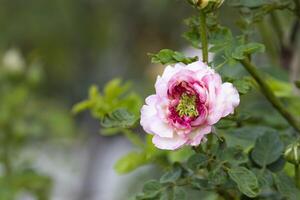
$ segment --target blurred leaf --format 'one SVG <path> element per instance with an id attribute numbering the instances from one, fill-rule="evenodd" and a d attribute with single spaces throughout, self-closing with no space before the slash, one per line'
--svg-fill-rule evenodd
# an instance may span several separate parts
<path id="1" fill-rule="evenodd" d="M 207 155 L 203 154 L 195 154 L 193 155 L 189 158 L 187 162 L 187 166 L 194 171 L 195 171 L 199 169 L 204 168 L 206 167 L 208 163 L 208 159 L 209 159 Z"/>
<path id="2" fill-rule="evenodd" d="M 221 119 L 215 126 L 216 128 L 221 129 L 227 129 L 235 127 L 237 127 L 237 122 L 234 120 L 229 119 L 225 118 Z"/>
<path id="3" fill-rule="evenodd" d="M 276 96 L 281 97 L 289 97 L 294 96 L 293 91 L 292 85 L 288 82 L 282 81 L 278 79 L 274 78 L 270 76 L 269 75 L 266 79 L 266 81 L 272 90 L 275 92 Z"/>
<path id="4" fill-rule="evenodd" d="M 257 139 L 255 146 L 251 154 L 252 159 L 254 160 L 256 164 L 260 165 L 262 167 L 266 167 L 267 165 L 272 163 L 276 161 L 282 155 L 284 148 L 284 144 L 280 141 L 279 134 L 275 132 L 266 132 L 265 134 Z"/>
<path id="5" fill-rule="evenodd" d="M 164 174 L 160 179 L 160 183 L 174 183 L 180 178 L 182 171 L 182 170 L 179 166 L 175 166 L 172 170 Z"/>
<path id="6" fill-rule="evenodd" d="M 162 186 L 158 181 L 154 180 L 149 180 L 151 181 L 146 182 L 143 187 L 143 193 L 137 195 L 136 199 L 139 200 L 150 200 L 159 199 L 155 197 L 158 197 L 162 190 Z"/>
<path id="7" fill-rule="evenodd" d="M 258 181 L 254 173 L 250 171 L 244 167 L 237 167 L 229 170 L 228 173 L 230 177 L 237 185 L 240 191 L 247 196 L 251 198 L 252 198 L 256 197 L 259 193 L 259 188 Z"/>
<path id="8" fill-rule="evenodd" d="M 152 57 L 151 58 L 152 63 L 159 63 L 164 65 L 167 64 L 173 64 L 183 62 L 181 63 L 188 64 L 194 62 L 198 60 L 198 57 L 189 58 L 184 56 L 182 53 L 168 49 L 164 49 L 159 52 L 160 53 L 154 54 L 147 54 Z"/>
<path id="9" fill-rule="evenodd" d="M 156 200 L 173 200 L 174 196 L 174 192 L 173 188 L 166 188 L 161 194 L 159 198 Z"/>
<path id="10" fill-rule="evenodd" d="M 251 79 L 248 78 L 250 77 L 246 77 L 242 79 L 237 79 L 233 81 L 233 85 L 237 88 L 238 92 L 242 95 L 244 95 L 251 91 L 251 90 L 253 86 Z"/>
<path id="11" fill-rule="evenodd" d="M 209 171 L 208 176 L 208 178 L 209 184 L 217 186 L 224 184 L 227 181 L 228 177 L 223 167 L 223 163 L 218 163 Z"/>
<path id="12" fill-rule="evenodd" d="M 246 58 L 247 55 L 253 55 L 251 54 L 256 53 L 261 52 L 261 53 L 265 51 L 265 46 L 263 44 L 257 43 L 249 43 L 247 44 L 238 46 L 234 51 L 232 55 L 232 57 L 238 60 L 242 60 Z"/>
<path id="13" fill-rule="evenodd" d="M 148 162 L 148 158 L 147 160 L 145 153 L 141 152 L 130 152 L 117 161 L 114 167 L 114 168 L 119 174 L 123 174 L 128 173 L 143 165 L 144 165 Z"/>
<path id="14" fill-rule="evenodd" d="M 178 187 L 174 187 L 174 196 L 173 200 L 185 200 L 186 199 L 186 195 L 185 191 L 181 188 Z"/>
<path id="15" fill-rule="evenodd" d="M 254 172 L 258 180 L 260 188 L 264 189 L 266 188 L 268 189 L 273 186 L 273 177 L 272 172 L 266 169 L 267 170 L 263 170 L 256 168 L 254 168 L 250 171 Z"/>
<path id="16" fill-rule="evenodd" d="M 185 23 L 189 28 L 189 30 L 184 33 L 183 36 L 187 41 L 191 43 L 192 46 L 196 48 L 200 48 L 201 41 L 200 36 L 199 27 L 200 25 L 199 16 L 192 16 L 184 21 Z"/>
<path id="17" fill-rule="evenodd" d="M 194 154 L 194 151 L 189 147 L 184 147 L 175 151 L 168 151 L 167 154 L 168 158 L 171 163 L 180 162 L 185 162 L 190 156 Z"/>
<path id="18" fill-rule="evenodd" d="M 108 114 L 102 119 L 101 124 L 104 128 L 128 128 L 133 126 L 137 120 L 137 118 L 132 114 L 127 111 L 128 110 L 122 109 L 118 109 L 118 110 L 111 112 L 113 113 Z"/>
<path id="19" fill-rule="evenodd" d="M 215 187 L 206 179 L 201 178 L 193 177 L 191 181 L 191 185 L 195 188 L 201 190 L 212 189 Z"/>
<path id="20" fill-rule="evenodd" d="M 154 180 L 151 180 L 149 181 L 144 184 L 143 191 L 145 193 L 155 193 L 160 191 L 158 190 L 160 190 L 162 186 L 158 181 Z"/>
<path id="21" fill-rule="evenodd" d="M 104 88 L 103 94 L 102 95 L 96 86 L 92 86 L 89 90 L 89 98 L 86 100 L 76 104 L 73 108 L 73 113 L 77 114 L 81 112 L 86 110 L 90 110 L 92 114 L 96 119 L 103 120 L 103 118 L 109 116 L 111 113 L 120 109 L 126 109 L 128 112 L 137 117 L 139 114 L 142 102 L 140 97 L 135 93 L 129 91 L 131 87 L 129 83 L 123 84 L 120 79 L 114 79 L 108 82 Z"/>
<path id="22" fill-rule="evenodd" d="M 267 132 L 271 132 L 275 130 L 274 129 L 264 126 L 243 126 L 245 127 L 230 130 L 224 134 L 227 144 L 230 147 L 234 147 L 238 146 L 243 147 L 244 150 L 247 151 L 251 149 L 254 145 L 256 141 L 257 138 L 261 136 Z"/>
<path id="23" fill-rule="evenodd" d="M 283 170 L 286 163 L 284 157 L 283 159 L 283 155 L 281 155 L 279 159 L 278 159 L 274 162 L 268 165 L 267 167 L 270 171 L 274 172 L 278 172 Z"/>
<path id="24" fill-rule="evenodd" d="M 300 198 L 300 191 L 295 185 L 295 184 L 291 178 L 284 174 L 282 173 L 278 173 L 280 174 L 274 174 L 274 178 L 275 184 L 278 190 L 281 194 L 284 197 L 290 200 L 299 200 Z"/>
<path id="25" fill-rule="evenodd" d="M 236 60 L 232 58 L 232 54 L 236 48 L 238 46 L 244 43 L 244 41 L 238 38 L 234 37 L 230 29 L 229 28 L 218 25 L 212 32 L 209 39 L 211 46 L 209 49 L 209 51 L 215 54 L 219 57 L 219 62 L 222 64 L 215 63 L 217 69 L 218 68 L 227 64 L 233 66 L 237 64 Z"/>
<path id="26" fill-rule="evenodd" d="M 241 147 L 230 147 L 226 148 L 218 155 L 219 159 L 233 166 L 239 166 L 241 164 L 246 163 L 248 162 L 248 158 L 244 151 Z"/>

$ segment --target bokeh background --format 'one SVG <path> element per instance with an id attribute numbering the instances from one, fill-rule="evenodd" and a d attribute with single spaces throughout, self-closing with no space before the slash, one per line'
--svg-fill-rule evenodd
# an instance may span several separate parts
<path id="1" fill-rule="evenodd" d="M 147 52 L 156 52 L 163 48 L 182 50 L 189 54 L 200 54 L 196 50 L 188 48 L 188 44 L 181 35 L 186 29 L 182 20 L 195 12 L 182 0 L 45 0 L 0 0 L 0 151 L 1 155 L 0 166 L 0 200 L 10 200 L 14 196 L 19 200 L 47 199 L 60 200 L 120 200 L 127 199 L 141 189 L 141 182 L 159 175 L 161 171 L 153 166 L 147 166 L 127 175 L 119 175 L 114 172 L 113 167 L 118 158 L 133 148 L 123 136 L 106 137 L 99 135 L 100 127 L 99 122 L 91 118 L 88 112 L 74 117 L 70 111 L 74 104 L 86 98 L 89 85 L 96 84 L 100 88 L 112 78 L 120 77 L 124 80 L 132 80 L 134 89 L 143 97 L 152 93 L 155 77 L 161 70 L 161 66 L 151 66 Z M 273 30 L 260 23 L 257 29 L 267 29 L 253 38 L 267 43 L 271 40 L 268 51 L 269 58 L 259 58 L 260 64 L 269 59 L 272 66 L 264 64 L 266 70 L 282 80 L 289 81 L 291 70 L 279 67 L 279 63 L 289 62 L 286 58 L 290 56 L 288 51 L 282 52 L 282 45 L 274 39 Z M 237 14 L 224 5 L 220 14 L 221 22 L 230 27 L 234 27 Z M 259 94 L 253 94 L 252 101 L 248 100 L 247 106 L 259 106 L 264 109 L 271 108 Z M 240 68 L 231 68 L 230 72 L 223 72 L 232 75 L 242 73 Z M 286 26 L 290 26 L 289 15 L 282 15 L 281 18 Z M 281 120 L 275 113 L 269 121 L 278 124 L 274 118 Z M 266 19 L 263 23 L 267 24 L 272 19 Z"/>

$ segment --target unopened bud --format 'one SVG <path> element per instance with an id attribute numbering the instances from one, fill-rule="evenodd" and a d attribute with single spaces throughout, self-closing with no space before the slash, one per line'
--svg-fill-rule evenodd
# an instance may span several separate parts
<path id="1" fill-rule="evenodd" d="M 223 4 L 224 0 L 188 0 L 189 3 L 197 7 L 202 10 L 208 11 L 209 12 L 214 10 L 218 8 Z"/>
<path id="2" fill-rule="evenodd" d="M 300 141 L 298 141 L 298 142 L 290 144 L 286 149 L 285 153 L 284 154 L 285 159 L 289 162 L 293 164 L 297 164 L 296 165 L 300 164 Z"/>

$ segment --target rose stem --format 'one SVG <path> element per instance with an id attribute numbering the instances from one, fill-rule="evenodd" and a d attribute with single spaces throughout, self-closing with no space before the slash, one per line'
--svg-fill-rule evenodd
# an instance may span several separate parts
<path id="1" fill-rule="evenodd" d="M 202 11 L 200 11 L 200 35 L 201 39 L 202 53 L 202 59 L 204 63 L 208 63 L 208 43 L 207 36 L 206 19 L 206 13 Z"/>
<path id="2" fill-rule="evenodd" d="M 262 76 L 255 66 L 248 60 L 250 59 L 243 59 L 245 60 L 240 60 L 241 63 L 245 68 L 252 76 L 256 81 L 258 83 L 263 94 L 273 106 L 287 121 L 294 129 L 300 133 L 300 123 L 298 123 L 294 117 L 286 110 L 281 102 L 275 95 Z"/>

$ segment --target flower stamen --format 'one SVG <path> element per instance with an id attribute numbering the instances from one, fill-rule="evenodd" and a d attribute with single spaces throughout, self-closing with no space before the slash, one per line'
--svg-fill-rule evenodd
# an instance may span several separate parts
<path id="1" fill-rule="evenodd" d="M 197 117 L 199 114 L 196 105 L 196 96 L 194 95 L 188 95 L 187 93 L 183 93 L 180 98 L 179 103 L 176 108 L 176 110 L 179 116 L 181 117 L 185 116 L 190 117 Z"/>

